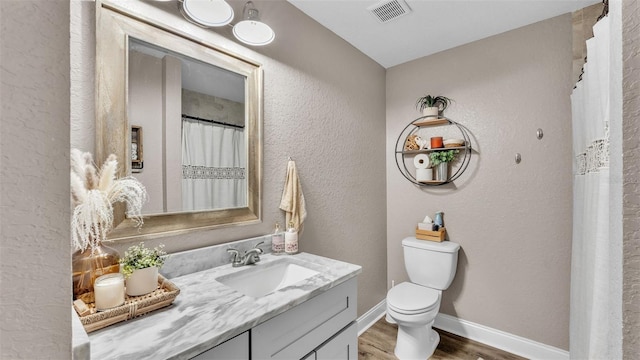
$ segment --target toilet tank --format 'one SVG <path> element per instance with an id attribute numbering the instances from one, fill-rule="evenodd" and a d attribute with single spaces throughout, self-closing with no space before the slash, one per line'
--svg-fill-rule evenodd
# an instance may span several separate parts
<path id="1" fill-rule="evenodd" d="M 404 259 L 405 267 L 411 282 L 420 285 L 439 290 L 444 290 L 449 287 L 455 276 L 458 258 L 459 244 L 448 241 L 438 242 L 419 240 L 414 237 L 407 237 L 401 242 L 404 250 Z"/>

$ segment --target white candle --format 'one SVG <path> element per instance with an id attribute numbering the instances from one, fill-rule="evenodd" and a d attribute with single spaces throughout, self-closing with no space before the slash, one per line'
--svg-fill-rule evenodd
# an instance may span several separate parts
<path id="1" fill-rule="evenodd" d="M 124 278 L 122 274 L 118 273 L 113 273 L 105 275 L 98 277 L 94 284 L 95 306 L 98 311 L 105 310 L 119 306 L 123 304 L 125 300 L 124 283 Z"/>

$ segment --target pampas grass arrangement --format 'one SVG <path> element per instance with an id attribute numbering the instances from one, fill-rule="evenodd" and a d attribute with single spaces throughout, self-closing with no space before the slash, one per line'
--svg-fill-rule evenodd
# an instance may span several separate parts
<path id="1" fill-rule="evenodd" d="M 117 179 L 116 175 L 118 164 L 115 154 L 110 155 L 98 172 L 90 152 L 84 153 L 77 149 L 71 149 L 71 198 L 74 208 L 71 225 L 72 229 L 72 244 L 75 250 L 84 251 L 88 249 L 94 250 L 113 228 L 113 204 L 120 202 L 125 202 L 127 210 L 127 216 L 136 222 L 139 227 L 143 222 L 141 212 L 142 207 L 147 198 L 146 188 L 135 178 L 131 176 Z"/>

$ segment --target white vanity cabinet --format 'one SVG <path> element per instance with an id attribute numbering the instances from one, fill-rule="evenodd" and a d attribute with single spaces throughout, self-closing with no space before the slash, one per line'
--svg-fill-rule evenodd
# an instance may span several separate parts
<path id="1" fill-rule="evenodd" d="M 356 317 L 357 295 L 357 282 L 355 277 L 335 287 L 257 326 L 251 330 L 251 360 L 274 359 L 307 359 L 312 360 L 319 359 L 344 360 L 357 358 L 357 327 L 354 321 Z"/>
<path id="2" fill-rule="evenodd" d="M 89 335 L 91 359 L 116 360 L 126 358 L 147 359 L 194 359 L 245 360 L 272 359 L 300 360 L 307 356 L 311 359 L 351 359 L 357 351 L 357 336 L 354 325 L 357 315 L 357 275 L 362 272 L 360 266 L 306 253 L 287 256 L 262 255 L 260 264 L 235 268 L 226 263 L 226 248 L 230 246 L 226 244 L 212 253 L 208 250 L 195 256 L 190 252 L 180 255 L 175 254 L 171 257 L 180 261 L 171 280 L 181 291 L 181 297 L 170 306 L 156 313 L 139 317 L 135 321 L 123 322 L 104 331 L 93 332 Z M 193 257 L 200 259 L 218 258 L 225 259 L 225 263 L 214 267 L 184 274 L 183 263 L 190 269 Z M 242 284 L 259 288 L 270 280 L 278 289 L 261 296 L 240 296 Z M 298 267 L 316 271 L 312 276 L 299 280 L 306 273 Z M 254 239 L 242 244 L 247 248 L 256 244 Z M 286 270 L 275 275 L 270 269 Z M 217 280 L 229 281 L 229 285 Z M 78 320 L 76 326 L 83 327 Z M 121 344 L 114 348 L 113 343 Z"/>
<path id="3" fill-rule="evenodd" d="M 250 359 L 249 350 L 249 331 L 247 331 L 230 339 L 192 358 L 198 360 L 246 360 Z"/>

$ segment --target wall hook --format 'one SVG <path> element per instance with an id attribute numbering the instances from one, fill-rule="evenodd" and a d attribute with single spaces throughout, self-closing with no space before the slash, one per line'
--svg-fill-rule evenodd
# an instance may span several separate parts
<path id="1" fill-rule="evenodd" d="M 538 140 L 541 140 L 543 137 L 544 136 L 543 131 L 541 128 L 538 128 L 536 134 Z"/>
<path id="2" fill-rule="evenodd" d="M 520 153 L 516 153 L 515 156 L 515 163 L 518 164 L 521 162 L 521 155 Z"/>

